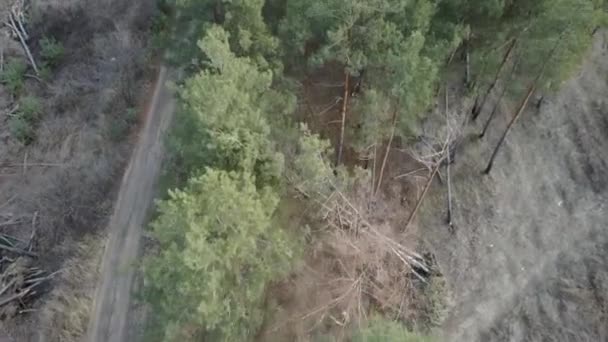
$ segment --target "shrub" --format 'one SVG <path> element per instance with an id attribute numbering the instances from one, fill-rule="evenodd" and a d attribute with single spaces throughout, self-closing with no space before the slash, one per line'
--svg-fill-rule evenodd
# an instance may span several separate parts
<path id="1" fill-rule="evenodd" d="M 25 96 L 20 99 L 19 104 L 19 109 L 18 113 L 23 119 L 33 125 L 40 117 L 42 113 L 43 109 L 41 101 L 37 98 L 32 96 Z"/>
<path id="2" fill-rule="evenodd" d="M 166 341 L 185 340 L 198 340 L 221 341 L 245 341 L 255 333 L 263 321 L 263 299 L 268 282 L 284 274 L 288 269 L 293 255 L 292 242 L 284 232 L 273 224 L 273 215 L 278 202 L 278 196 L 270 191 L 257 192 L 252 175 L 247 174 L 212 170 L 208 169 L 204 175 L 191 178 L 185 190 L 170 191 L 170 198 L 158 204 L 159 216 L 152 224 L 153 234 L 158 240 L 162 251 L 156 256 L 148 259 L 145 268 L 145 297 L 151 303 L 164 331 Z"/>
<path id="3" fill-rule="evenodd" d="M 367 326 L 357 331 L 353 337 L 352 342 L 390 342 L 394 341 L 407 342 L 432 342 L 435 340 L 430 337 L 411 332 L 402 324 L 398 322 L 379 317 L 376 317 L 371 319 Z"/>
<path id="4" fill-rule="evenodd" d="M 63 56 L 65 51 L 63 45 L 52 37 L 44 37 L 39 41 L 40 49 L 40 54 L 45 64 L 52 66 L 57 66 L 61 60 Z"/>
<path id="5" fill-rule="evenodd" d="M 27 68 L 26 64 L 20 60 L 16 59 L 10 59 L 6 64 L 3 71 L 0 74 L 0 80 L 9 90 L 13 95 L 15 95 L 20 92 L 23 87 L 24 83 L 24 78 L 25 72 Z"/>
<path id="6" fill-rule="evenodd" d="M 133 108 L 128 108 L 123 116 L 110 119 L 107 128 L 107 132 L 110 138 L 115 141 L 119 141 L 127 136 L 131 127 L 136 123 L 137 119 L 137 111 Z"/>
<path id="7" fill-rule="evenodd" d="M 9 129 L 12 135 L 18 140 L 27 145 L 27 144 L 31 143 L 34 139 L 34 129 L 32 124 L 26 120 L 20 115 L 15 115 L 10 118 L 9 123 Z"/>

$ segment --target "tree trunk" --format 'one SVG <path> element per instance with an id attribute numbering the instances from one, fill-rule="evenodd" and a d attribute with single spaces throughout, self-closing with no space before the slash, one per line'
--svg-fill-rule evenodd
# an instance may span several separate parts
<path id="1" fill-rule="evenodd" d="M 486 168 L 483 172 L 485 175 L 489 174 L 492 168 L 495 158 L 503 143 L 514 124 L 525 109 L 532 95 L 536 89 L 537 85 L 539 81 L 543 76 L 547 65 L 549 64 L 561 42 L 561 37 L 568 28 L 567 26 L 562 32 L 551 51 L 549 53 L 546 60 L 543 63 L 540 71 L 534 80 L 530 85 L 527 92 L 525 97 L 520 106 L 517 112 L 513 117 L 510 122 L 500 139 L 492 154 L 489 162 Z"/>
<path id="2" fill-rule="evenodd" d="M 504 85 L 501 93 L 496 103 L 495 103 L 494 107 L 481 132 L 478 137 L 481 139 L 484 137 L 490 124 L 493 120 L 497 112 L 499 106 L 506 92 L 508 84 L 510 83 L 516 70 L 520 61 L 519 57 L 514 63 L 511 72 L 507 81 Z"/>
<path id="3" fill-rule="evenodd" d="M 452 196 L 451 183 L 451 179 L 450 168 L 451 160 L 450 155 L 451 153 L 448 149 L 447 160 L 447 166 L 446 164 L 448 195 L 448 201 L 447 206 L 448 204 L 447 213 L 447 224 L 451 227 L 453 227 L 452 216 Z"/>
<path id="4" fill-rule="evenodd" d="M 493 120 L 502 101 L 502 99 L 506 91 L 506 89 L 504 89 L 501 94 L 494 107 L 488 119 L 487 119 L 481 132 L 478 136 L 479 139 L 482 139 L 485 135 L 490 125 L 490 124 Z"/>
<path id="5" fill-rule="evenodd" d="M 529 101 L 531 96 L 536 88 L 536 82 L 533 82 L 530 86 L 527 92 L 526 96 L 522 102 L 516 114 L 512 118 L 500 139 L 492 154 L 489 162 L 486 168 L 483 173 L 487 175 L 491 170 L 495 159 L 503 143 L 514 124 L 523 112 L 527 105 Z"/>
<path id="6" fill-rule="evenodd" d="M 504 56 L 500 66 L 496 73 L 492 82 L 486 91 L 478 107 L 474 107 L 472 119 L 474 122 L 480 114 L 486 102 L 488 97 L 495 87 L 504 67 L 509 59 L 513 51 L 517 41 L 517 38 L 513 38 L 509 46 L 507 51 Z"/>
<path id="7" fill-rule="evenodd" d="M 466 65 L 465 74 L 465 84 L 467 88 L 469 87 L 471 82 L 470 63 L 470 57 L 469 48 L 468 37 L 467 40 L 464 45 L 465 51 L 465 61 Z"/>
<path id="8" fill-rule="evenodd" d="M 391 147 L 395 132 L 397 120 L 397 113 L 398 109 L 396 108 L 394 109 L 392 120 L 392 125 L 391 134 L 388 142 L 383 160 L 380 171 L 377 185 L 374 194 L 376 194 L 379 190 L 381 186 L 385 169 L 387 161 Z"/>
<path id="9" fill-rule="evenodd" d="M 452 144 L 448 144 L 447 159 L 446 171 L 447 173 L 448 201 L 447 216 L 446 220 L 449 227 L 453 227 L 452 218 L 452 197 L 451 184 L 450 165 L 452 161 L 451 158 L 452 148 Z M 448 86 L 446 83 L 445 90 L 445 106 L 446 126 L 448 130 L 450 126 L 449 119 L 449 103 Z"/>
<path id="10" fill-rule="evenodd" d="M 341 116 L 341 124 L 340 139 L 338 149 L 336 162 L 336 166 L 339 166 L 341 162 L 342 156 L 344 139 L 345 129 L 345 122 L 348 103 L 350 91 L 349 80 L 350 82 L 350 73 L 345 69 L 345 76 L 344 95 Z"/>
<path id="11" fill-rule="evenodd" d="M 437 173 L 442 163 L 442 160 L 440 160 L 435 167 L 435 168 L 431 174 L 430 178 L 428 179 L 426 184 L 421 195 L 417 201 L 416 205 L 414 209 L 410 215 L 403 229 L 403 231 L 407 230 L 407 229 L 412 222 L 424 199 L 431 185 L 433 180 Z"/>

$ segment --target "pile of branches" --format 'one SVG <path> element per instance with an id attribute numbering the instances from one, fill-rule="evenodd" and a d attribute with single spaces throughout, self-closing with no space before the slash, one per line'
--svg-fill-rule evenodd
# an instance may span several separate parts
<path id="1" fill-rule="evenodd" d="M 44 292 L 48 286 L 48 282 L 54 275 L 47 272 L 37 267 L 32 267 L 32 260 L 27 257 L 21 257 L 14 259 L 5 256 L 0 261 L 0 320 L 5 320 L 18 314 L 22 314 L 31 311 L 29 308 L 32 302 Z"/>
<path id="2" fill-rule="evenodd" d="M 38 76 L 39 70 L 28 45 L 28 41 L 30 37 L 25 27 L 25 14 L 26 6 L 24 0 L 15 0 L 10 7 L 10 10 L 6 18 L 4 18 L 4 23 L 11 31 L 12 36 L 20 42 L 31 66 Z"/>
<path id="3" fill-rule="evenodd" d="M 50 274 L 46 271 L 35 266 L 35 261 L 38 256 L 33 250 L 36 227 L 37 212 L 35 213 L 31 221 L 31 225 L 32 233 L 27 241 L 18 238 L 4 233 L 0 233 L 0 320 L 5 320 L 19 314 L 25 313 L 31 311 L 31 307 L 35 299 L 39 297 L 48 287 L 49 281 L 56 273 Z M 0 225 L 5 227 L 22 223 L 22 219 L 12 218 L 4 222 L 1 222 Z"/>
<path id="4" fill-rule="evenodd" d="M 325 260 L 329 260 L 324 278 L 331 280 L 324 283 L 325 291 L 332 293 L 332 300 L 312 312 L 322 312 L 337 325 L 345 326 L 352 321 L 358 322 L 365 321 L 370 310 L 386 312 L 403 319 L 408 319 L 409 314 L 408 310 L 415 294 L 416 283 L 426 283 L 426 279 L 431 273 L 431 268 L 422 256 L 404 243 L 404 236 L 399 229 L 394 229 L 385 216 L 392 208 L 379 208 L 369 201 L 366 190 L 361 193 L 353 192 L 348 196 L 339 191 L 335 191 L 325 199 L 321 212 L 321 217 L 327 228 L 326 235 L 317 249 L 323 252 Z"/>
<path id="5" fill-rule="evenodd" d="M 346 328 L 367 321 L 370 313 L 380 312 L 398 319 L 409 320 L 415 317 L 419 291 L 427 282 L 433 271 L 426 259 L 415 251 L 414 244 L 408 245 L 408 234 L 400 229 L 401 218 L 395 215 L 401 208 L 399 201 L 381 201 L 374 197 L 370 174 L 364 173 L 354 177 L 345 185 L 332 177 L 327 177 L 328 185 L 317 187 L 295 187 L 298 194 L 314 203 L 315 212 L 308 212 L 306 220 L 312 223 L 315 231 L 304 266 L 288 280 L 289 284 L 285 285 L 297 298 L 309 298 L 304 302 L 294 302 L 297 311 L 306 314 L 278 319 L 274 331 L 279 329 L 294 321 L 296 330 L 309 331 L 322 325 Z M 349 329 L 340 329 L 344 334 Z"/>

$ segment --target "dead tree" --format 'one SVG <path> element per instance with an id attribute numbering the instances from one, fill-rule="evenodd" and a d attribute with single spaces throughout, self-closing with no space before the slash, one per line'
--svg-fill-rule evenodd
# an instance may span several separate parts
<path id="1" fill-rule="evenodd" d="M 546 60 L 543 64 L 540 71 L 536 77 L 529 86 L 525 96 L 520 105 L 516 113 L 512 118 L 507 127 L 503 133 L 498 143 L 495 148 L 487 165 L 482 174 L 488 175 L 491 171 L 493 164 L 498 153 L 506 138 L 511 130 L 513 126 L 526 108 L 532 95 L 535 91 L 537 87 L 538 83 L 542 78 L 546 69 L 546 67 L 552 59 L 558 47 L 561 42 L 561 37 L 567 28 L 566 28 L 557 40 L 554 46 L 548 55 Z"/>
<path id="2" fill-rule="evenodd" d="M 482 111 L 488 97 L 491 93 L 495 87 L 504 67 L 509 59 L 515 47 L 517 42 L 517 38 L 513 38 L 509 43 L 507 51 L 504 56 L 501 64 L 496 72 L 492 82 L 484 94 L 479 105 L 474 107 L 472 113 L 472 121 L 475 121 Z"/>
<path id="3" fill-rule="evenodd" d="M 362 92 L 364 73 L 365 75 L 365 69 L 360 69 L 356 78 L 356 82 L 351 86 L 351 97 L 356 97 Z"/>
<path id="4" fill-rule="evenodd" d="M 394 111 L 392 116 L 391 133 L 387 144 L 380 171 L 378 180 L 374 194 L 378 192 L 380 188 L 382 183 L 385 170 L 392 143 L 394 138 L 397 122 L 397 116 L 398 111 L 397 106 Z"/>
<path id="5" fill-rule="evenodd" d="M 0 274 L 0 319 L 4 320 L 22 312 L 27 312 L 30 304 L 44 292 L 48 282 L 52 279 L 57 272 L 51 274 L 37 267 L 31 266 L 31 261 L 24 258 L 13 259 L 5 256 L 0 261 L 0 267 L 2 271 Z"/>
<path id="6" fill-rule="evenodd" d="M 5 25 L 8 26 L 19 40 L 34 71 L 38 75 L 39 71 L 36 63 L 27 44 L 29 36 L 27 32 L 24 27 L 23 21 L 25 17 L 23 13 L 23 1 L 16 1 L 11 8 L 8 17 L 8 21 L 5 22 Z"/>
<path id="7" fill-rule="evenodd" d="M 508 79 L 505 83 L 497 101 L 496 102 L 490 115 L 486 121 L 482 130 L 478 137 L 481 139 L 484 137 L 488 129 L 496 114 L 504 96 L 506 93 L 508 86 L 511 81 L 516 70 L 519 64 L 519 57 L 513 65 L 511 72 Z"/>
<path id="8" fill-rule="evenodd" d="M 350 92 L 350 88 L 349 84 L 350 78 L 350 74 L 348 70 L 345 70 L 345 76 L 344 93 L 342 101 L 341 120 L 341 124 L 340 137 L 336 161 L 336 166 L 340 165 L 342 157 L 344 140 L 345 130 L 345 125 L 346 115 L 348 108 L 348 104 Z"/>
<path id="9" fill-rule="evenodd" d="M 447 216 L 446 220 L 449 227 L 453 227 L 452 216 L 452 200 L 451 181 L 450 166 L 451 168 L 452 159 L 451 157 L 453 149 L 450 144 L 448 147 L 448 151 L 446 155 L 447 163 L 446 167 L 447 179 L 448 194 L 447 203 Z M 448 87 L 446 84 L 445 95 L 445 108 L 446 126 L 449 130 L 450 125 L 449 120 L 449 104 Z"/>

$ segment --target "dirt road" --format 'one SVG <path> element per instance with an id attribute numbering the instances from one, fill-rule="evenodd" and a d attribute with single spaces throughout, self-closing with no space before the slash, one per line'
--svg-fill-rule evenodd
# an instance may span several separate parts
<path id="1" fill-rule="evenodd" d="M 160 172 L 163 155 L 163 138 L 172 118 L 174 106 L 173 95 L 166 87 L 167 69 L 161 67 L 156 85 L 145 117 L 146 121 L 122 181 L 120 190 L 109 225 L 109 236 L 104 254 L 101 277 L 95 294 L 94 307 L 89 324 L 87 341 L 96 342 L 120 342 L 124 340 L 127 327 L 127 317 L 132 289 L 133 280 L 136 272 L 135 264 L 139 255 L 141 235 L 154 197 L 154 191 Z"/>

